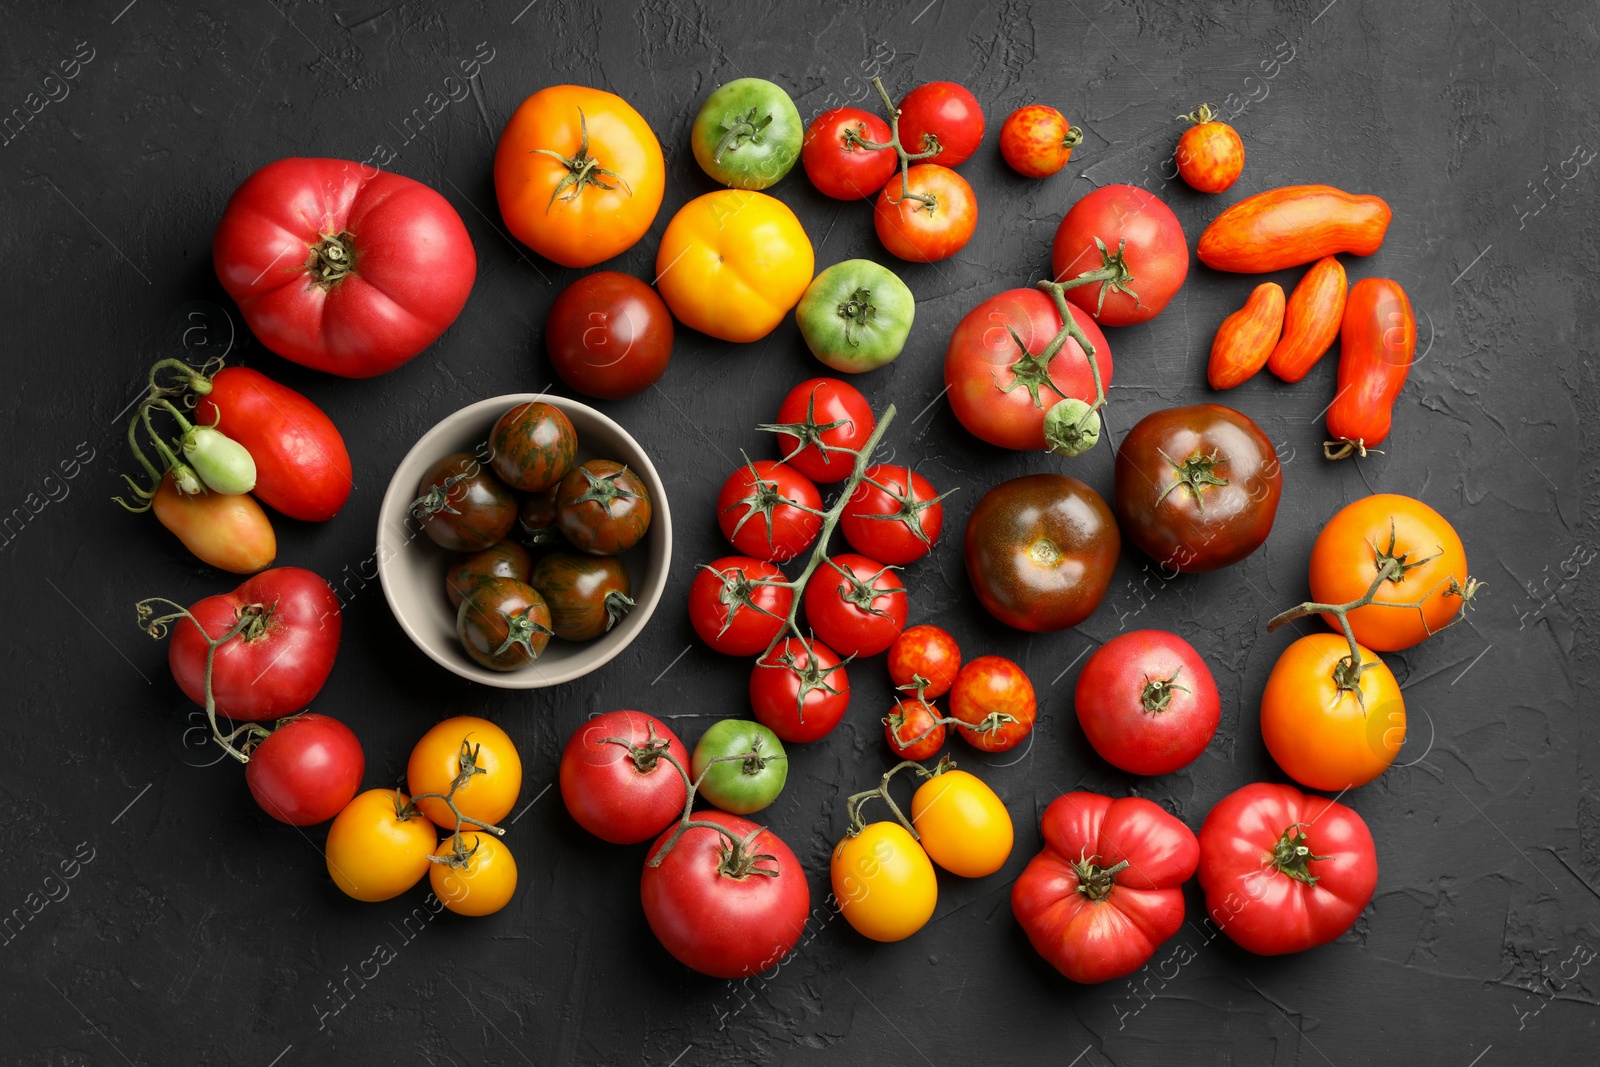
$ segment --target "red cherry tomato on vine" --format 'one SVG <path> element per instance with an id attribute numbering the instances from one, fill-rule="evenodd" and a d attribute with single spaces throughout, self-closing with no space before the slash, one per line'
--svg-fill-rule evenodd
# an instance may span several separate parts
<path id="1" fill-rule="evenodd" d="M 941 165 L 924 163 L 910 167 L 906 177 L 908 193 L 898 177 L 892 178 L 880 192 L 874 210 L 874 227 L 886 250 L 899 258 L 915 262 L 936 262 L 952 256 L 968 244 L 976 227 L 978 212 L 976 197 L 969 183 L 954 171 Z"/>
<path id="2" fill-rule="evenodd" d="M 885 738 L 891 753 L 899 759 L 923 761 L 933 758 L 944 746 L 947 735 L 946 725 L 938 720 L 941 716 L 937 708 L 928 702 L 914 699 L 900 701 L 884 720 Z"/>
<path id="3" fill-rule="evenodd" d="M 1216 732 L 1220 719 L 1220 696 L 1208 667 L 1193 646 L 1174 634 L 1153 629 L 1124 633 L 1105 643 L 1087 660 L 1077 682 L 1074 701 L 1080 725 L 1097 754 L 1121 770 L 1140 775 L 1164 775 L 1187 765 L 1202 753 Z"/>
<path id="4" fill-rule="evenodd" d="M 808 126 L 801 154 L 802 164 L 813 185 L 827 196 L 844 200 L 870 198 L 879 191 L 895 172 L 899 158 L 891 148 L 873 150 L 860 147 L 861 140 L 879 144 L 886 144 L 892 135 L 888 124 L 879 116 L 858 108 L 842 107 L 823 112 Z"/>
<path id="5" fill-rule="evenodd" d="M 841 554 L 823 562 L 808 581 L 804 594 L 804 606 L 807 622 L 819 637 L 842 655 L 859 656 L 875 655 L 888 649 L 904 628 L 908 610 L 906 591 L 898 574 L 886 565 L 858 554 Z"/>
<path id="6" fill-rule="evenodd" d="M 958 84 L 946 81 L 934 81 L 919 86 L 910 91 L 900 103 L 899 131 L 903 147 L 911 155 L 919 154 L 932 147 L 929 136 L 936 140 L 941 150 L 931 159 L 944 167 L 955 167 L 969 159 L 981 143 L 985 127 L 985 120 L 979 103 L 970 91 Z"/>
<path id="7" fill-rule="evenodd" d="M 584 829 L 613 844 L 631 844 L 649 839 L 681 815 L 687 794 L 683 776 L 661 754 L 670 753 L 685 770 L 691 765 L 688 751 L 674 733 L 660 721 L 640 711 L 622 710 L 604 713 L 579 726 L 571 735 L 562 754 L 559 775 L 562 797 L 569 812 Z"/>
<path id="8" fill-rule="evenodd" d="M 714 650 L 724 654 L 742 656 L 758 655 L 767 649 L 782 627 L 793 600 L 793 590 L 778 586 L 756 584 L 763 579 L 785 580 L 782 573 L 773 563 L 744 556 L 727 556 L 699 569 L 689 591 L 688 604 L 691 623 L 698 635 Z"/>
<path id="9" fill-rule="evenodd" d="M 847 542 L 860 553 L 889 564 L 904 565 L 928 555 L 942 530 L 944 508 L 938 493 L 928 480 L 908 467 L 879 464 L 867 468 L 865 481 L 860 483 L 843 509 L 839 525 Z"/>
<path id="10" fill-rule="evenodd" d="M 628 274 L 603 270 L 577 279 L 559 293 L 546 316 L 546 349 L 553 368 L 563 381 L 584 395 L 614 400 L 639 393 L 658 381 L 667 367 L 674 340 L 673 319 L 664 301 L 650 285 Z"/>
<path id="11" fill-rule="evenodd" d="M 789 392 L 779 407 L 774 425 L 785 430 L 776 434 L 782 461 L 816 483 L 824 484 L 847 479 L 853 471 L 857 456 L 836 449 L 862 450 L 875 428 L 876 419 L 866 398 L 852 385 L 835 378 L 814 378 L 801 383 Z"/>
<path id="12" fill-rule="evenodd" d="M 961 667 L 961 653 L 955 640 L 947 631 L 935 626 L 924 624 L 905 629 L 890 648 L 887 664 L 891 679 L 899 690 L 915 695 L 917 677 L 926 682 L 921 695 L 932 700 L 948 692 Z"/>
<path id="13" fill-rule="evenodd" d="M 323 715 L 308 713 L 284 722 L 253 749 L 244 773 L 250 792 L 262 809 L 277 820 L 296 826 L 314 825 L 331 819 L 348 804 L 359 788 L 365 767 L 363 751 L 354 733 L 340 721 Z"/>
<path id="14" fill-rule="evenodd" d="M 1033 728 L 1037 712 L 1035 692 L 1029 678 L 1016 663 L 1002 657 L 990 655 L 973 660 L 960 670 L 950 692 L 950 716 L 963 722 L 956 729 L 967 742 L 983 751 L 996 752 L 1010 750 L 1026 738 Z"/>
<path id="15" fill-rule="evenodd" d="M 749 689 L 752 708 L 756 720 L 773 731 L 784 742 L 808 742 L 817 740 L 831 732 L 841 719 L 849 703 L 850 689 L 847 675 L 839 656 L 820 640 L 810 640 L 810 653 L 797 638 L 788 638 L 768 655 L 757 661 L 752 671 Z"/>
<path id="16" fill-rule="evenodd" d="M 1180 288 L 1188 272 L 1189 249 L 1179 221 L 1164 201 L 1136 186 L 1115 183 L 1093 191 L 1074 204 L 1060 223 L 1052 245 L 1052 269 L 1055 280 L 1064 283 L 1090 272 L 1106 271 L 1107 279 L 1079 285 L 1067 291 L 1067 299 L 1092 315 L 1101 326 L 1126 326 L 1156 318 Z"/>
<path id="17" fill-rule="evenodd" d="M 1047 105 L 1033 104 L 1017 109 L 1004 122 L 1000 135 L 1000 150 L 1005 161 L 1022 176 L 1032 178 L 1043 178 L 1059 172 L 1069 161 L 1073 150 L 1082 140 L 1082 131 L 1070 125 L 1060 111 Z"/>
<path id="18" fill-rule="evenodd" d="M 755 460 L 736 470 L 724 483 L 717 500 L 718 523 L 723 534 L 736 550 L 747 556 L 770 561 L 788 561 L 811 547 L 821 528 L 822 499 L 815 485 L 792 467 L 775 461 Z"/>

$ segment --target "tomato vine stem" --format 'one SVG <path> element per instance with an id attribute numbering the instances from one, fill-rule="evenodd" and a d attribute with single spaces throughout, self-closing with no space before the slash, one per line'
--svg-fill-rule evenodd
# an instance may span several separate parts
<path id="1" fill-rule="evenodd" d="M 722 763 L 737 761 L 746 762 L 771 760 L 779 757 L 765 756 L 754 748 L 746 752 L 710 758 L 698 777 L 692 778 L 679 760 L 671 753 L 667 741 L 656 736 L 653 722 L 649 728 L 651 746 L 660 741 L 659 748 L 653 748 L 654 759 L 665 759 L 682 778 L 686 789 L 686 797 L 681 818 L 659 850 L 646 862 L 649 867 L 659 867 L 668 854 L 688 830 L 698 828 L 714 830 L 723 841 L 723 849 L 718 866 L 719 873 L 738 879 L 754 875 L 777 877 L 781 875 L 775 855 L 753 852 L 755 839 L 767 828 L 760 827 L 742 839 L 719 823 L 709 820 L 694 820 L 693 808 L 701 783 L 713 767 Z M 631 753 L 641 747 L 624 738 L 605 738 L 599 743 L 614 743 L 628 748 Z M 771 862 L 774 866 L 762 866 L 762 862 Z"/>
<path id="2" fill-rule="evenodd" d="M 931 213 L 936 208 L 937 198 L 931 195 L 911 192 L 909 185 L 909 168 L 911 163 L 931 159 L 944 150 L 932 134 L 926 134 L 922 152 L 909 153 L 902 142 L 899 129 L 900 111 L 889 96 L 880 77 L 874 77 L 871 82 L 886 109 L 891 133 L 888 142 L 873 142 L 848 129 L 844 133 L 846 142 L 868 150 L 894 150 L 897 156 L 901 182 L 901 194 L 898 201 L 891 199 L 892 204 L 908 199 L 916 201 Z"/>
<path id="3" fill-rule="evenodd" d="M 873 798 L 883 799 L 897 820 L 915 839 L 920 841 L 920 835 L 891 795 L 889 788 L 894 777 L 902 771 L 913 770 L 916 775 L 924 780 L 933 778 L 954 767 L 954 762 L 947 756 L 942 758 L 931 772 L 919 762 L 912 760 L 904 760 L 883 773 L 878 784 L 875 788 L 853 794 L 846 799 L 846 810 L 848 822 L 847 836 L 856 837 L 866 826 L 861 809 Z"/>
<path id="4" fill-rule="evenodd" d="M 149 510 L 165 473 L 172 472 L 176 487 L 185 495 L 195 495 L 205 490 L 197 473 L 177 455 L 153 423 L 152 412 L 162 411 L 174 419 L 183 433 L 192 432 L 193 426 L 171 401 L 179 398 L 186 408 L 193 409 L 198 399 L 211 391 L 211 379 L 224 365 L 223 357 L 214 357 L 196 369 L 178 359 L 164 358 L 153 364 L 148 373 L 146 392 L 128 421 L 127 440 L 131 452 L 150 480 L 148 487 L 141 485 L 126 473 L 122 475 L 133 498 L 133 502 L 118 496 L 112 499 L 128 511 L 141 513 Z M 159 469 L 149 458 L 140 444 L 139 431 L 142 427 L 160 461 Z"/>
<path id="5" fill-rule="evenodd" d="M 270 617 L 271 605 L 251 604 L 237 608 L 235 624 L 220 638 L 212 638 L 189 609 L 164 597 L 151 597 L 138 602 L 136 606 L 138 623 L 146 633 L 157 639 L 166 637 L 172 624 L 180 620 L 187 620 L 194 625 L 208 645 L 204 678 L 204 707 L 213 738 L 227 754 L 242 763 L 250 763 L 249 750 L 271 733 L 269 729 L 256 722 L 244 723 L 225 735 L 220 729 L 213 690 L 214 665 L 217 648 L 241 635 L 260 632 Z M 242 734 L 244 738 L 240 748 L 233 744 Z M 155 615 L 158 608 L 168 608 L 167 614 Z"/>

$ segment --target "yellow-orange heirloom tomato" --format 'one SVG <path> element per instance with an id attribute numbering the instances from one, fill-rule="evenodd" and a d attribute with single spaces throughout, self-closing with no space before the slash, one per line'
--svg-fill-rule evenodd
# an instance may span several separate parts
<path id="1" fill-rule="evenodd" d="M 832 856 L 830 870 L 833 893 L 846 920 L 862 935 L 880 942 L 897 942 L 919 931 L 929 920 L 937 902 L 937 880 L 927 853 L 901 824 L 886 821 L 868 824 L 858 834 L 841 839 Z"/>
<path id="2" fill-rule="evenodd" d="M 1341 661 L 1349 656 L 1349 645 L 1342 636 L 1323 633 L 1300 638 L 1284 650 L 1272 671 L 1263 693 L 1260 718 L 1263 740 L 1274 759 L 1289 776 L 1306 787 L 1333 792 L 1370 782 L 1386 770 L 1397 756 L 1406 736 L 1406 715 L 1400 688 L 1388 666 L 1363 646 L 1360 650 L 1362 664 L 1374 664 L 1360 672 L 1360 701 L 1354 690 L 1340 688 L 1335 676 Z"/>
<path id="3" fill-rule="evenodd" d="M 177 489 L 172 474 L 168 472 L 163 477 L 151 502 L 152 510 L 163 526 L 176 535 L 188 550 L 203 562 L 231 573 L 251 574 L 269 567 L 277 555 L 275 533 L 267 515 L 254 498 L 247 494 L 223 494 L 210 491 L 188 496 Z"/>
<path id="4" fill-rule="evenodd" d="M 511 116 L 498 141 L 493 176 L 501 213 L 513 235 L 542 256 L 567 267 L 586 267 L 613 257 L 632 247 L 648 230 L 660 207 L 665 189 L 664 162 L 659 142 L 643 117 L 620 96 L 601 90 L 568 84 L 546 88 L 527 98 Z"/>
<path id="5" fill-rule="evenodd" d="M 437 834 L 433 823 L 419 813 L 403 819 L 398 815 L 411 803 L 407 796 L 391 789 L 372 789 L 357 795 L 335 818 L 329 830 L 324 851 L 328 869 L 336 885 L 351 898 L 369 902 L 385 901 L 405 892 L 422 879 L 432 864 L 429 856 L 435 849 Z"/>
<path id="6" fill-rule="evenodd" d="M 497 725 L 480 717 L 460 716 L 441 721 L 424 734 L 414 748 L 408 762 L 406 784 L 413 794 L 449 794 L 452 783 L 460 773 L 463 743 L 472 746 L 476 765 L 480 771 L 467 780 L 452 798 L 461 814 L 493 825 L 511 813 L 521 789 L 523 772 L 520 757 L 510 737 Z M 417 801 L 418 808 L 448 834 L 456 830 L 456 819 L 443 799 L 426 797 Z M 471 829 L 471 824 L 463 823 L 461 830 Z"/>
<path id="7" fill-rule="evenodd" d="M 657 288 L 676 318 L 685 325 L 722 340 L 747 343 L 766 337 L 796 305 L 812 280 L 815 263 L 812 245 L 797 217 L 784 203 L 761 192 L 728 189 L 705 194 L 684 205 L 666 227 L 656 261 Z"/>
<path id="8" fill-rule="evenodd" d="M 430 862 L 429 877 L 432 891 L 448 910 L 467 916 L 484 916 L 499 911 L 508 904 L 516 889 L 518 874 L 515 861 L 508 847 L 495 836 L 485 833 L 464 833 L 460 835 L 469 854 L 465 868 Z M 443 839 L 434 854 L 440 858 L 454 855 L 455 835 Z"/>
<path id="9" fill-rule="evenodd" d="M 1008 811 L 993 790 L 978 778 L 964 771 L 951 769 L 930 778 L 918 788 L 912 799 L 912 822 L 919 835 L 922 847 L 937 865 L 954 874 L 970 878 L 984 877 L 1000 869 L 1009 857 L 1014 842 L 1014 829 Z"/>

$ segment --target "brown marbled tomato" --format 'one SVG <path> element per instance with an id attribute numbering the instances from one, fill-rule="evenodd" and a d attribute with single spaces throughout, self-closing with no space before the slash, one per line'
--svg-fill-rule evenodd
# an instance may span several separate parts
<path id="1" fill-rule="evenodd" d="M 502 541 L 511 532 L 517 516 L 517 503 L 509 488 L 472 454 L 460 451 L 444 457 L 427 470 L 419 484 L 418 497 L 410 507 L 411 515 L 419 521 L 430 539 L 445 549 L 458 552 L 476 552 Z"/>
<path id="2" fill-rule="evenodd" d="M 544 598 L 550 610 L 555 637 L 571 641 L 591 640 L 610 630 L 634 606 L 629 575 L 620 560 L 612 556 L 589 556 L 557 551 L 545 555 L 533 566 L 529 582 Z"/>
<path id="3" fill-rule="evenodd" d="M 460 604 L 457 617 L 457 634 L 469 656 L 483 666 L 500 671 L 516 670 L 533 663 L 544 650 L 553 634 L 549 609 L 543 598 L 532 586 L 512 578 L 492 577 L 478 584 Z"/>
<path id="4" fill-rule="evenodd" d="M 638 475 L 624 465 L 610 460 L 591 460 L 569 472 L 561 482 L 557 496 L 557 525 L 560 532 L 574 548 L 591 555 L 614 555 L 633 547 L 646 534 L 652 518 L 652 504 L 648 489 Z"/>
<path id="5" fill-rule="evenodd" d="M 528 551 L 514 541 L 506 540 L 481 551 L 458 557 L 446 571 L 446 588 L 451 607 L 458 608 L 467 595 L 481 582 L 493 577 L 507 577 L 527 582 L 532 568 L 532 561 Z"/>
<path id="6" fill-rule="evenodd" d="M 497 420 L 488 437 L 494 473 L 513 488 L 527 492 L 540 491 L 558 483 L 574 465 L 577 447 L 577 433 L 569 418 L 557 408 L 547 403 L 536 401 L 517 405 L 506 412 Z"/>
<path id="7" fill-rule="evenodd" d="M 1107 591 L 1122 542 L 1111 509 L 1093 489 L 1079 480 L 1051 472 L 1010 479 L 991 489 L 973 510 L 965 534 L 965 558 L 968 575 L 984 607 L 1000 621 L 1024 631 L 1050 632 L 1078 625 L 1096 609 Z"/>

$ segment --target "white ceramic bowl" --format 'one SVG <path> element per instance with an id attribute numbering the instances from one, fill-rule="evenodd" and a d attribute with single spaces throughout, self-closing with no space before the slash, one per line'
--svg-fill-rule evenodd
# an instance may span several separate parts
<path id="1" fill-rule="evenodd" d="M 419 648 L 438 664 L 463 677 L 499 688 L 530 689 L 562 684 L 587 674 L 613 659 L 645 628 L 665 588 L 671 555 L 672 529 L 668 501 L 658 473 L 638 442 L 613 420 L 587 405 L 555 395 L 523 393 L 485 399 L 452 413 L 422 436 L 398 465 L 381 504 L 377 534 L 378 571 L 385 596 L 398 622 Z M 445 572 L 456 555 L 434 544 L 408 512 L 423 476 L 433 463 L 454 451 L 478 452 L 499 416 L 515 405 L 539 399 L 565 412 L 578 433 L 578 462 L 601 457 L 623 463 L 640 476 L 650 492 L 653 515 L 649 530 L 639 544 L 619 557 L 630 575 L 636 607 L 607 633 L 589 642 L 568 642 L 552 638 L 544 653 L 530 666 L 504 673 L 481 666 L 467 655 L 456 636 L 455 615 L 446 596 Z"/>

